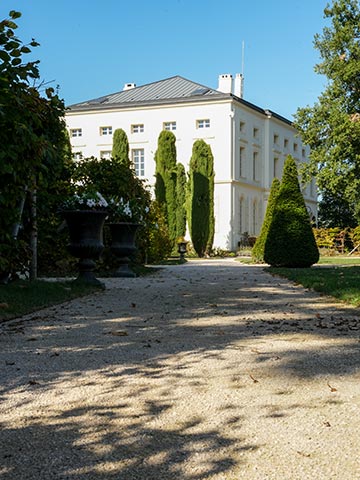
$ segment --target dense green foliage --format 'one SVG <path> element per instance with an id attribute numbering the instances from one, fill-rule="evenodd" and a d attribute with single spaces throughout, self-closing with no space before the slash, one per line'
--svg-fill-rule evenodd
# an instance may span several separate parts
<path id="1" fill-rule="evenodd" d="M 32 194 L 33 199 L 36 192 L 42 203 L 39 213 L 39 236 L 42 236 L 41 221 L 47 213 L 47 207 L 52 204 L 53 198 L 62 191 L 65 184 L 57 185 L 57 180 L 66 178 L 64 159 L 65 153 L 69 151 L 64 121 L 64 105 L 51 88 L 47 88 L 42 97 L 36 84 L 39 80 L 38 61 L 24 62 L 23 56 L 32 52 L 30 48 L 39 45 L 33 40 L 27 46 L 13 34 L 18 25 L 14 21 L 22 15 L 18 12 L 11 11 L 10 18 L 0 22 L 0 190 L 0 271 L 7 272 L 24 271 L 28 268 L 29 256 L 25 254 L 29 240 L 29 231 L 30 223 L 25 221 L 22 214 L 22 205 L 25 200 L 25 212 L 29 215 L 28 192 Z M 21 222 L 23 227 L 20 236 L 16 233 Z"/>
<path id="2" fill-rule="evenodd" d="M 129 145 L 127 136 L 124 130 L 119 128 L 114 131 L 113 136 L 112 157 L 119 162 L 126 166 L 130 166 L 129 151 Z"/>
<path id="3" fill-rule="evenodd" d="M 157 202 L 154 201 L 151 203 L 146 232 L 145 254 L 146 253 L 145 259 L 147 263 L 157 263 L 165 259 L 171 254 L 173 247 L 173 243 L 169 236 L 167 224 L 162 210 Z"/>
<path id="4" fill-rule="evenodd" d="M 179 163 L 177 165 L 176 197 L 177 206 L 176 215 L 176 238 L 178 239 L 184 237 L 186 233 L 186 194 L 187 182 L 185 170 L 183 164 Z"/>
<path id="5" fill-rule="evenodd" d="M 212 246 L 214 234 L 214 180 L 213 157 L 210 146 L 202 140 L 198 140 L 194 142 L 190 164 L 188 190 L 188 198 L 187 202 L 188 208 L 188 215 L 190 234 L 193 246 L 199 257 L 203 257 L 206 254 L 210 254 Z"/>
<path id="6" fill-rule="evenodd" d="M 252 257 L 254 261 L 259 262 L 263 262 L 264 258 L 265 244 L 268 232 L 272 219 L 276 200 L 279 192 L 280 186 L 280 181 L 278 178 L 274 178 L 272 183 L 267 205 L 266 211 L 261 230 L 252 249 Z"/>
<path id="7" fill-rule="evenodd" d="M 321 198 L 318 204 L 318 227 L 331 228 L 339 227 L 343 228 L 348 227 L 354 227 L 357 225 L 357 221 L 354 215 L 354 205 L 351 205 L 344 197 L 342 192 L 333 193 L 327 190 L 323 190 L 322 193 Z"/>
<path id="8" fill-rule="evenodd" d="M 170 131 L 163 130 L 160 134 L 158 140 L 158 147 L 155 154 L 156 170 L 155 197 L 158 203 L 163 209 L 168 227 L 169 235 L 174 245 L 176 244 L 177 224 L 177 211 L 176 188 L 177 173 L 176 160 L 176 136 Z"/>
<path id="9" fill-rule="evenodd" d="M 142 217 L 144 221 L 144 226 L 148 224 L 146 211 L 150 209 L 150 193 L 143 181 L 137 177 L 134 170 L 131 166 L 121 162 L 114 158 L 108 159 L 97 159 L 92 157 L 73 164 L 72 171 L 72 179 L 78 193 L 80 194 L 84 191 L 89 191 L 100 192 L 107 201 L 114 198 L 121 199 L 125 202 L 136 202 L 137 210 L 142 210 Z M 137 244 L 141 252 L 142 261 L 145 256 L 147 237 L 146 228 L 141 228 L 137 234 Z"/>
<path id="10" fill-rule="evenodd" d="M 308 267 L 317 262 L 319 258 L 319 254 L 310 223 L 303 196 L 300 190 L 297 167 L 294 159 L 289 155 L 285 162 L 282 180 L 280 188 L 275 204 L 272 218 L 265 244 L 264 257 L 265 262 L 277 267 L 281 266 L 292 267 Z"/>
<path id="11" fill-rule="evenodd" d="M 317 175 L 317 182 L 320 192 L 325 196 L 332 196 L 332 202 L 339 200 L 340 209 L 345 200 L 358 221 L 360 221 L 360 78 L 359 74 L 360 64 L 360 8 L 358 0 L 333 0 L 332 4 L 327 6 L 324 11 L 324 15 L 331 23 L 323 29 L 322 35 L 316 35 L 314 42 L 315 48 L 319 51 L 321 62 L 315 66 L 315 72 L 326 76 L 328 81 L 325 89 L 314 106 L 298 109 L 295 119 L 295 126 L 300 130 L 303 141 L 311 147 L 310 161 L 309 165 L 304 165 L 306 177 Z M 323 215 L 322 220 L 326 221 Z"/>

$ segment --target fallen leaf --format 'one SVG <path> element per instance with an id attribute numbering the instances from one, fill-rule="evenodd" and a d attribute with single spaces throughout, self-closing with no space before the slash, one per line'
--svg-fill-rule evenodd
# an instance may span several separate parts
<path id="1" fill-rule="evenodd" d="M 117 331 L 111 331 L 110 334 L 114 336 L 127 336 L 128 334 L 128 332 L 124 330 L 121 330 Z"/>
<path id="2" fill-rule="evenodd" d="M 256 379 L 250 374 L 249 375 L 251 379 L 252 379 L 254 383 L 258 383 L 260 382 Z"/>
<path id="3" fill-rule="evenodd" d="M 255 349 L 251 349 L 251 352 L 258 354 L 263 354 L 263 352 L 258 351 L 260 350 Z"/>
<path id="4" fill-rule="evenodd" d="M 327 385 L 330 389 L 331 392 L 335 392 L 338 390 L 336 388 L 331 386 L 328 381 Z"/>
<path id="5" fill-rule="evenodd" d="M 309 457 L 312 455 L 310 454 L 299 451 L 297 451 L 298 454 L 304 457 Z"/>
<path id="6" fill-rule="evenodd" d="M 15 365 L 15 362 L 6 361 L 5 364 L 8 366 Z"/>
<path id="7" fill-rule="evenodd" d="M 327 427 L 331 427 L 331 426 L 330 422 L 326 421 L 322 423 Z"/>

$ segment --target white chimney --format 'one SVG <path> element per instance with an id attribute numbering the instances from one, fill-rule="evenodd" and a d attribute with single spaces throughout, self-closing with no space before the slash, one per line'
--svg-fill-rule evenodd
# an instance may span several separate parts
<path id="1" fill-rule="evenodd" d="M 223 93 L 232 93 L 233 91 L 233 78 L 231 74 L 220 74 L 222 75 L 219 75 L 218 92 L 219 91 Z"/>
<path id="2" fill-rule="evenodd" d="M 244 78 L 242 74 L 237 73 L 235 77 L 234 86 L 234 92 L 233 90 L 234 95 L 240 98 L 243 98 L 244 80 Z"/>
<path id="3" fill-rule="evenodd" d="M 135 88 L 136 86 L 136 84 L 134 83 L 126 83 L 124 86 L 123 91 L 129 90 Z"/>

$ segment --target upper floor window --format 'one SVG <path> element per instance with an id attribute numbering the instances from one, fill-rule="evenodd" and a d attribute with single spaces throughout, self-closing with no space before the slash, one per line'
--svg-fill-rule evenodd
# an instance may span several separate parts
<path id="1" fill-rule="evenodd" d="M 257 152 L 253 152 L 253 180 L 255 181 L 259 181 L 259 153 Z"/>
<path id="2" fill-rule="evenodd" d="M 274 133 L 273 140 L 274 144 L 278 144 L 279 139 L 279 135 L 275 134 Z"/>
<path id="3" fill-rule="evenodd" d="M 294 152 L 297 152 L 298 150 L 298 145 L 299 144 L 295 143 L 294 142 L 293 147 Z"/>
<path id="4" fill-rule="evenodd" d="M 131 133 L 143 133 L 144 131 L 144 124 L 135 124 L 131 125 Z"/>
<path id="5" fill-rule="evenodd" d="M 82 152 L 75 152 L 72 154 L 72 158 L 75 160 L 81 160 L 83 159 L 83 155 Z"/>
<path id="6" fill-rule="evenodd" d="M 284 148 L 288 148 L 289 144 L 289 140 L 285 138 L 284 141 Z"/>
<path id="7" fill-rule="evenodd" d="M 170 121 L 172 122 L 164 122 L 163 125 L 163 129 L 166 130 L 171 131 L 175 131 L 176 129 L 176 122 L 174 121 Z"/>
<path id="8" fill-rule="evenodd" d="M 200 119 L 196 121 L 196 125 L 198 129 L 205 128 L 210 128 L 210 119 Z"/>
<path id="9" fill-rule="evenodd" d="M 82 135 L 82 128 L 73 128 L 75 129 L 70 129 L 70 136 L 73 137 L 81 137 Z"/>
<path id="10" fill-rule="evenodd" d="M 102 126 L 104 127 L 100 127 L 100 135 L 112 135 L 113 131 L 112 133 L 112 126 Z"/>
<path id="11" fill-rule="evenodd" d="M 131 152 L 132 162 L 134 166 L 135 172 L 137 176 L 142 177 L 145 175 L 145 166 L 144 153 L 144 149 L 133 149 Z"/>
<path id="12" fill-rule="evenodd" d="M 259 137 L 259 129 L 256 127 L 254 127 L 253 130 L 253 137 L 254 139 L 258 139 Z"/>
<path id="13" fill-rule="evenodd" d="M 240 132 L 245 133 L 245 125 L 246 125 L 244 121 L 240 121 Z"/>
<path id="14" fill-rule="evenodd" d="M 280 177 L 280 161 L 278 157 L 274 157 L 273 172 L 273 177 L 279 179 Z"/>
<path id="15" fill-rule="evenodd" d="M 239 158 L 239 177 L 244 177 L 245 175 L 245 170 L 246 152 L 245 147 L 240 147 Z"/>
<path id="16" fill-rule="evenodd" d="M 306 155 L 306 153 L 305 148 L 302 148 L 302 157 L 305 157 Z"/>

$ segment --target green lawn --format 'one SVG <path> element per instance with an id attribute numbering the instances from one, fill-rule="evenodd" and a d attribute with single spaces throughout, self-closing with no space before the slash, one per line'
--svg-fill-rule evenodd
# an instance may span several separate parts
<path id="1" fill-rule="evenodd" d="M 330 265 L 360 265 L 360 257 L 358 256 L 321 256 L 319 262 L 317 262 L 321 265 L 323 264 Z"/>
<path id="2" fill-rule="evenodd" d="M 45 307 L 61 303 L 71 299 L 99 291 L 98 287 L 68 282 L 49 282 L 40 280 L 32 282 L 18 280 L 7 285 L 0 285 L 0 321 L 18 317 L 27 313 L 30 313 Z"/>
<path id="3" fill-rule="evenodd" d="M 326 294 L 356 306 L 360 306 L 360 266 L 339 266 L 335 264 L 328 266 L 315 266 L 308 268 L 280 268 L 268 267 L 268 271 L 273 274 L 282 276 L 304 286 Z"/>

